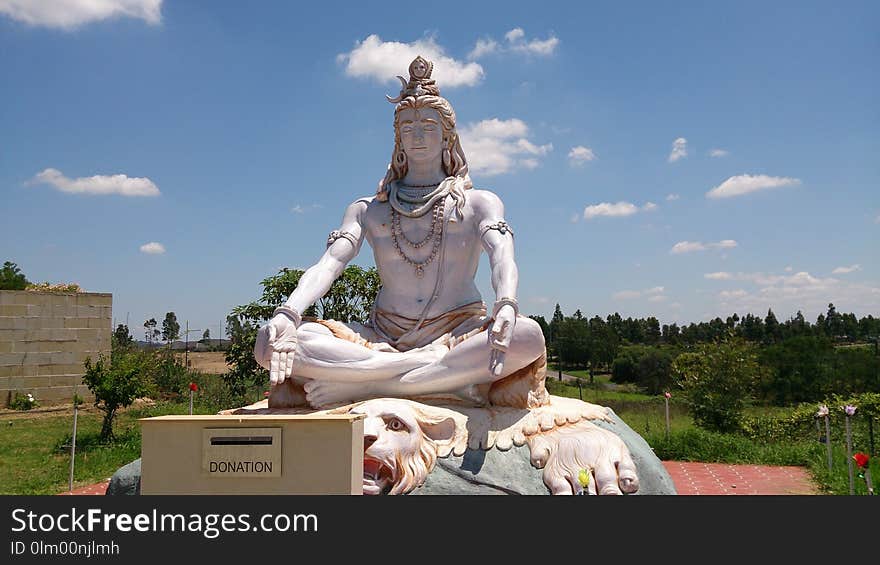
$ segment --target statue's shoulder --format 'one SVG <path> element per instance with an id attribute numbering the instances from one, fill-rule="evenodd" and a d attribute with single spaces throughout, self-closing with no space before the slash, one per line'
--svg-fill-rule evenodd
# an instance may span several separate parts
<path id="1" fill-rule="evenodd" d="M 503 203 L 498 195 L 491 191 L 484 189 L 472 189 L 467 192 L 468 201 L 478 215 L 489 214 L 493 214 L 503 209 Z"/>

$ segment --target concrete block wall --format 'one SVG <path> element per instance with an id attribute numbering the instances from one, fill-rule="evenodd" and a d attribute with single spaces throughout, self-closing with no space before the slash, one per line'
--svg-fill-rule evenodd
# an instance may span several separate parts
<path id="1" fill-rule="evenodd" d="M 84 398 L 91 398 L 89 391 L 81 382 L 84 371 L 83 363 L 88 356 L 96 360 L 100 353 L 109 356 L 111 347 L 112 319 L 112 293 L 58 293 L 0 290 L 0 405 L 5 407 L 16 392 L 33 394 L 42 406 L 72 401 L 75 386 L 78 394 Z"/>

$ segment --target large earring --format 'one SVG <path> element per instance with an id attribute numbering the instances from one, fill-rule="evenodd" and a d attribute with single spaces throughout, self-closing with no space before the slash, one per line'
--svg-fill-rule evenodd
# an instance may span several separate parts
<path id="1" fill-rule="evenodd" d="M 407 162 L 407 157 L 405 152 L 402 148 L 395 154 L 394 159 L 396 166 L 401 167 L 405 166 Z"/>

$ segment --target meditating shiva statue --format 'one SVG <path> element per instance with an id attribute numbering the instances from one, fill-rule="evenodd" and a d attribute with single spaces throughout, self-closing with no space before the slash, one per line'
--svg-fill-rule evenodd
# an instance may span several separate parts
<path id="1" fill-rule="evenodd" d="M 269 370 L 272 389 L 269 406 L 288 406 L 306 403 L 314 408 L 377 397 L 409 397 L 448 392 L 479 403 L 488 403 L 490 386 L 544 359 L 546 345 L 538 323 L 518 314 L 517 290 L 518 274 L 514 256 L 514 230 L 505 222 L 503 201 L 492 192 L 473 188 L 464 151 L 457 136 L 455 111 L 431 79 L 432 64 L 419 56 L 413 61 L 399 96 L 394 99 L 394 147 L 390 165 L 374 196 L 356 199 L 345 211 L 340 229 L 331 231 L 323 257 L 303 274 L 296 289 L 259 333 L 254 353 L 259 363 Z M 323 296 L 367 240 L 372 250 L 382 285 L 367 324 L 323 320 L 305 321 L 299 314 Z M 488 253 L 496 299 L 488 310 L 474 282 L 483 249 Z"/>

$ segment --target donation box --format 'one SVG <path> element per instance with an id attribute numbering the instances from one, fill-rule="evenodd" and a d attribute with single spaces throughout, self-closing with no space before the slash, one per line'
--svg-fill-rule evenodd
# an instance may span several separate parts
<path id="1" fill-rule="evenodd" d="M 142 439 L 142 461 L 141 494 L 362 494 L 363 466 L 363 415 L 347 414 L 343 415 L 223 415 L 165 416 L 141 419 Z"/>

